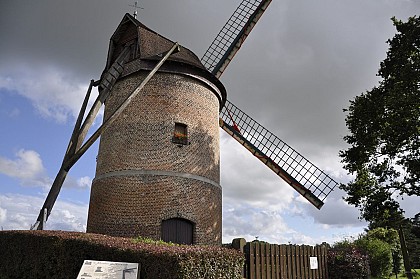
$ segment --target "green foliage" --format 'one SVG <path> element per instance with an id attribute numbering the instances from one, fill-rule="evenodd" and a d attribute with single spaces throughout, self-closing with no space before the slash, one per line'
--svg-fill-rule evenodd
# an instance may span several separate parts
<path id="1" fill-rule="evenodd" d="M 366 251 L 369 257 L 369 263 L 370 269 L 372 276 L 383 279 L 387 278 L 391 274 L 393 265 L 391 248 L 389 244 L 379 239 L 370 237 L 362 237 L 355 242 L 356 246 Z"/>
<path id="2" fill-rule="evenodd" d="M 378 74 L 382 79 L 377 87 L 358 96 L 350 102 L 346 118 L 346 124 L 351 134 L 343 138 L 351 146 L 346 150 L 339 152 L 345 167 L 351 174 L 356 174 L 355 180 L 340 187 L 348 193 L 346 201 L 360 208 L 362 218 L 370 222 L 377 222 L 376 226 L 386 226 L 393 227 L 395 223 L 401 221 L 403 212 L 395 198 L 395 194 L 402 195 L 420 195 L 420 17 L 410 17 L 407 22 L 402 22 L 393 18 L 393 22 L 397 30 L 397 34 L 388 42 L 389 46 L 387 57 L 380 65 Z"/>
<path id="3" fill-rule="evenodd" d="M 336 243 L 328 250 L 328 254 L 327 258 L 329 279 L 362 279 L 369 278 L 370 273 L 369 266 L 368 258 L 365 252 L 356 246 L 351 242 L 345 239 L 344 241 Z"/>
<path id="4" fill-rule="evenodd" d="M 393 270 L 393 264 L 395 260 L 399 268 L 401 264 L 400 247 L 398 232 L 393 229 L 379 228 L 375 228 L 360 236 L 355 240 L 346 239 L 340 242 L 335 243 L 329 251 L 328 258 L 328 266 L 330 278 L 366 278 L 369 274 L 378 279 L 388 278 Z"/>
<path id="5" fill-rule="evenodd" d="M 398 231 L 394 229 L 389 229 L 378 227 L 379 228 L 372 229 L 367 232 L 367 236 L 365 237 L 371 238 L 375 238 L 383 241 L 389 244 L 390 246 L 391 253 L 392 257 L 392 266 L 393 264 L 392 271 L 395 273 L 399 273 L 401 269 L 402 256 L 400 250 L 401 252 L 401 247 L 399 239 Z"/>
<path id="6" fill-rule="evenodd" d="M 2 259 L 0 261 L 0 270 L 1 278 L 76 278 L 79 271 L 85 259 L 141 263 L 141 279 L 148 279 L 169 278 L 178 279 L 206 278 L 211 279 L 216 278 L 237 279 L 241 278 L 241 272 L 243 268 L 244 258 L 243 254 L 235 250 L 218 247 L 176 245 L 139 238 L 137 242 L 132 239 L 85 233 L 50 231 L 0 231 L 0 243 Z"/>
<path id="7" fill-rule="evenodd" d="M 175 246 L 179 246 L 179 244 L 174 243 L 170 242 L 166 242 L 162 240 L 155 240 L 153 239 L 140 236 L 137 237 L 132 239 L 133 243 L 140 243 L 153 244 L 158 245 Z"/>
<path id="8" fill-rule="evenodd" d="M 408 222 L 403 223 L 402 227 L 405 235 L 405 239 L 407 244 L 407 248 L 411 264 L 413 268 L 420 268 L 420 213 L 417 213 L 414 218 L 410 219 L 412 220 L 407 220 Z"/>

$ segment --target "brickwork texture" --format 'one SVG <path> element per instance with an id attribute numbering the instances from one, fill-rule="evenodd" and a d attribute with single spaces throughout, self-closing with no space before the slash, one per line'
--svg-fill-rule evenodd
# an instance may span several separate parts
<path id="1" fill-rule="evenodd" d="M 101 136 L 97 163 L 96 176 L 92 184 L 87 231 L 115 236 L 135 237 L 140 236 L 161 239 L 161 221 L 173 218 L 184 218 L 194 223 L 194 244 L 221 245 L 222 200 L 220 182 L 220 171 L 219 128 L 218 120 L 219 110 L 219 101 L 214 92 L 203 82 L 193 77 L 181 74 L 158 72 L 124 111 Z M 131 92 L 138 86 L 147 73 L 142 70 L 117 81 L 105 106 L 104 120 L 108 118 Z M 175 123 L 187 124 L 188 136 L 188 145 L 181 145 L 172 142 Z"/>

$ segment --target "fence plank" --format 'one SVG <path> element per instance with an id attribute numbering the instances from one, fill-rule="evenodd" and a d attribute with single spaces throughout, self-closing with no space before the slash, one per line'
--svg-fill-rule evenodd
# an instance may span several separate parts
<path id="1" fill-rule="evenodd" d="M 328 259 L 328 250 L 327 246 L 323 245 L 324 249 L 323 248 L 324 252 L 324 269 L 323 267 L 324 277 L 326 279 L 328 279 L 328 261 L 327 263 Z"/>
<path id="2" fill-rule="evenodd" d="M 308 277 L 307 267 L 308 267 L 306 260 L 307 255 L 306 250 L 306 245 L 302 245 L 302 278 L 307 279 Z"/>
<path id="3" fill-rule="evenodd" d="M 321 249 L 319 248 L 322 248 L 318 245 L 314 248 L 317 250 L 318 260 L 318 268 L 317 272 L 318 276 L 319 279 L 322 279 L 321 268 L 320 269 L 321 265 Z"/>
<path id="4" fill-rule="evenodd" d="M 317 268 L 318 269 L 314 269 L 314 277 L 315 279 L 319 279 L 318 273 L 319 269 Z M 317 247 L 313 247 L 314 253 L 314 258 L 315 256 L 318 260 L 318 252 Z"/>
<path id="5" fill-rule="evenodd" d="M 273 254 L 274 254 L 272 250 L 271 251 L 272 245 L 268 243 L 266 245 L 267 257 L 267 278 L 270 279 L 274 279 L 273 276 L 273 272 L 275 268 L 273 264 L 274 259 Z"/>
<path id="6" fill-rule="evenodd" d="M 319 275 L 321 279 L 326 279 L 325 272 L 325 263 L 324 259 L 325 255 L 324 250 L 324 246 L 318 245 L 319 255 Z"/>
<path id="7" fill-rule="evenodd" d="M 274 274 L 275 266 L 273 265 L 274 259 L 274 255 L 275 253 L 273 249 L 273 245 L 272 245 L 268 243 L 266 244 L 266 248 L 269 252 L 267 258 L 267 278 L 270 279 L 274 279 Z"/>
<path id="8" fill-rule="evenodd" d="M 317 272 L 318 276 L 319 279 L 322 279 L 322 275 L 321 273 L 322 269 L 320 268 L 321 266 L 322 261 L 321 256 L 322 258 L 321 250 L 321 246 L 317 245 L 316 247 L 318 260 L 318 268 Z"/>
<path id="9" fill-rule="evenodd" d="M 255 266 L 255 279 L 262 279 L 261 276 L 261 254 L 260 245 L 257 241 L 255 244 L 255 253 L 256 257 Z"/>
<path id="10" fill-rule="evenodd" d="M 293 277 L 291 278 L 295 279 L 298 278 L 297 275 L 297 247 L 298 246 L 294 245 L 292 247 L 292 275 Z"/>
<path id="11" fill-rule="evenodd" d="M 306 258 L 307 274 L 307 278 L 310 279 L 312 278 L 312 275 L 310 267 L 310 261 L 311 249 L 310 249 L 311 247 L 307 245 L 306 248 Z"/>
<path id="12" fill-rule="evenodd" d="M 265 279 L 266 277 L 265 259 L 266 254 L 265 253 L 265 245 L 266 244 L 262 243 L 260 245 L 260 260 L 261 258 L 260 265 L 261 263 L 260 273 L 261 279 Z"/>
<path id="13" fill-rule="evenodd" d="M 310 279 L 313 279 L 312 274 L 312 270 L 310 268 L 310 261 L 311 251 L 311 247 L 309 246 L 305 247 L 307 248 L 307 257 L 306 261 L 307 259 L 308 273 L 308 277 L 306 278 Z"/>
<path id="14" fill-rule="evenodd" d="M 247 245 L 249 248 L 250 257 L 249 266 L 249 273 L 250 279 L 255 279 L 255 262 L 256 258 L 255 253 L 255 243 L 248 243 Z"/>
<path id="15" fill-rule="evenodd" d="M 275 263 L 276 253 L 276 245 L 272 244 L 270 246 L 270 256 L 271 274 L 271 279 L 277 279 L 276 275 L 277 267 Z"/>
<path id="16" fill-rule="evenodd" d="M 321 245 L 316 246 L 318 247 L 318 251 L 319 257 L 318 255 L 319 271 L 319 278 L 321 279 L 325 279 L 325 277 L 323 273 L 323 267 L 324 263 L 323 258 L 323 250 Z"/>
<path id="17" fill-rule="evenodd" d="M 302 245 L 301 247 L 300 245 L 296 247 L 296 265 L 297 273 L 296 278 L 303 278 L 302 273 L 303 273 L 302 266 L 303 268 L 302 253 Z"/>
<path id="18" fill-rule="evenodd" d="M 315 256 L 315 252 L 314 247 L 310 247 L 310 253 L 311 257 L 314 257 Z M 314 269 L 310 269 L 311 271 L 311 277 L 312 279 L 316 279 L 315 271 Z"/>
<path id="19" fill-rule="evenodd" d="M 275 269 L 275 277 L 272 278 L 276 279 L 280 279 L 281 277 L 280 260 L 279 262 L 280 254 L 280 246 L 278 245 L 274 245 L 275 253 L 274 261 Z"/>
<path id="20" fill-rule="evenodd" d="M 287 279 L 287 277 L 285 273 L 286 267 L 285 262 L 286 256 L 285 249 L 285 245 L 280 245 L 279 248 L 280 256 L 279 260 L 280 266 L 280 278 L 283 279 Z"/>
<path id="21" fill-rule="evenodd" d="M 318 260 L 318 269 L 316 271 L 316 277 L 317 279 L 321 279 L 321 269 L 319 267 L 320 262 L 321 258 L 321 253 L 319 252 L 321 252 L 319 248 L 319 246 L 315 246 L 316 256 Z"/>
<path id="22" fill-rule="evenodd" d="M 296 276 L 296 245 L 292 245 L 291 248 L 291 257 L 292 255 L 291 264 L 292 274 L 292 278 L 294 279 L 298 278 Z"/>
<path id="23" fill-rule="evenodd" d="M 287 259 L 286 263 L 287 269 L 287 279 L 292 279 L 293 277 L 292 278 L 291 261 L 291 245 L 287 245 L 286 248 L 286 253 Z"/>

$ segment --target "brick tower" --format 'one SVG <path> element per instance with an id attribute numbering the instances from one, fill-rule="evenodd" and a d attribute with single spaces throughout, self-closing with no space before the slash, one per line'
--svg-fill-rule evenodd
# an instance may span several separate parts
<path id="1" fill-rule="evenodd" d="M 219 80 L 206 70 L 194 53 L 182 47 L 180 52 L 172 55 L 112 124 L 101 136 L 95 178 L 92 185 L 88 219 L 87 231 L 115 236 L 135 237 L 140 236 L 180 243 L 217 245 L 221 244 L 222 201 L 220 181 L 219 148 L 219 112 L 226 99 L 226 92 Z M 130 50 L 129 57 L 123 66 L 123 71 L 113 87 L 105 105 L 104 119 L 108 118 L 145 77 L 161 58 L 163 53 L 169 50 L 174 43 L 149 29 L 127 13 L 111 38 L 105 72 L 127 46 Z"/>

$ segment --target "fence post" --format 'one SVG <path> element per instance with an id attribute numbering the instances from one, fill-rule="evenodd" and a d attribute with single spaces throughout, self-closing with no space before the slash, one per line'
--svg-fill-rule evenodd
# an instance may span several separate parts
<path id="1" fill-rule="evenodd" d="M 235 238 L 237 239 L 233 239 L 232 243 L 232 247 L 237 250 L 238 250 L 243 253 L 244 252 L 244 248 L 246 244 L 246 240 L 243 238 Z"/>
<path id="2" fill-rule="evenodd" d="M 237 250 L 243 253 L 245 258 L 245 262 L 242 271 L 242 277 L 245 278 L 246 278 L 246 271 L 247 265 L 250 263 L 247 263 L 248 259 L 248 257 L 246 257 L 244 249 L 245 249 L 246 241 L 244 238 L 235 238 L 237 239 L 233 239 L 232 243 L 232 247 Z"/>

